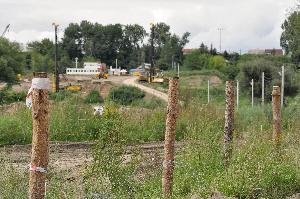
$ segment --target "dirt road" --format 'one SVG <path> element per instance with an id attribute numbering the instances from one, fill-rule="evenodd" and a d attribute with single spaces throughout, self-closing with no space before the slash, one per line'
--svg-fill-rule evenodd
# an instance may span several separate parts
<path id="1" fill-rule="evenodd" d="M 164 93 L 148 87 L 144 86 L 140 84 L 136 83 L 137 77 L 133 77 L 133 76 L 131 77 L 126 78 L 128 79 L 123 80 L 123 84 L 131 86 L 134 86 L 139 88 L 147 93 L 151 94 L 161 99 L 166 102 L 168 101 L 168 95 Z"/>
<path id="2" fill-rule="evenodd" d="M 49 155 L 50 153 L 49 162 L 49 167 L 57 171 L 61 171 L 83 167 L 89 164 L 93 160 L 91 150 L 93 143 L 82 142 L 80 143 L 53 142 L 51 141 L 50 146 Z M 0 147 L 0 160 L 12 164 L 16 168 L 23 170 L 27 169 L 30 162 L 31 149 L 31 145 L 16 145 L 10 146 Z M 163 142 L 151 142 L 138 145 L 134 145 L 125 147 L 124 159 L 124 163 L 125 163 L 131 160 L 132 152 L 138 149 L 142 151 L 143 154 L 147 154 L 147 156 L 151 156 L 159 154 L 161 160 L 163 152 Z M 176 148 L 181 148 L 183 144 L 184 143 L 176 143 Z"/>

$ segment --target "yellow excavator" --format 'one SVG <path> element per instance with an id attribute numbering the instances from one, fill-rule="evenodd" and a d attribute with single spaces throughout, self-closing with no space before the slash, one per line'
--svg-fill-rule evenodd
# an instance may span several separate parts
<path id="1" fill-rule="evenodd" d="M 100 73 L 96 74 L 96 78 L 101 79 L 101 78 L 106 79 L 110 76 L 109 75 L 107 72 L 98 72 Z"/>

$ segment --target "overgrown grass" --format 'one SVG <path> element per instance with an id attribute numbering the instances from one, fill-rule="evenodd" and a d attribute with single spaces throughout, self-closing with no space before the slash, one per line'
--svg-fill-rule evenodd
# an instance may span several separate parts
<path id="1" fill-rule="evenodd" d="M 221 72 L 217 70 L 191 70 L 183 68 L 182 68 L 179 73 L 180 77 L 185 77 L 197 75 L 210 76 L 217 76 L 221 79 L 226 79 L 226 76 Z M 177 71 L 168 71 L 164 73 L 166 77 L 172 77 L 177 75 L 178 74 Z"/>
<path id="2" fill-rule="evenodd" d="M 246 99 L 241 99 L 241 104 L 235 115 L 235 128 L 233 146 L 233 155 L 229 167 L 225 169 L 223 163 L 223 152 L 224 101 L 222 103 L 222 89 L 216 88 L 214 96 L 220 95 L 220 99 L 216 99 L 208 105 L 204 103 L 207 96 L 199 90 L 181 91 L 181 99 L 186 101 L 180 109 L 176 132 L 177 140 L 184 141 L 184 147 L 178 151 L 175 161 L 173 198 L 190 198 L 193 194 L 206 198 L 213 192 L 220 192 L 225 195 L 240 198 L 269 198 L 280 199 L 300 192 L 300 141 L 300 114 L 299 103 L 291 103 L 282 110 L 282 141 L 279 148 L 275 148 L 272 139 L 272 113 L 270 103 L 263 106 L 257 105 L 252 108 Z M 111 102 L 105 102 L 106 110 L 102 117 L 93 117 L 92 112 L 92 107 L 84 103 L 81 98 L 74 96 L 54 105 L 51 112 L 51 140 L 73 141 L 92 140 L 97 143 L 93 151 L 94 162 L 75 180 L 70 182 L 66 178 L 65 173 L 51 173 L 48 182 L 48 198 L 76 197 L 74 193 L 87 198 L 103 197 L 116 198 L 162 198 L 161 183 L 162 164 L 158 164 L 154 167 L 143 167 L 147 158 L 139 150 L 134 151 L 130 163 L 124 164 L 125 149 L 126 145 L 152 141 L 159 141 L 164 139 L 166 109 L 164 105 L 148 109 L 137 106 L 127 107 L 121 107 Z M 4 115 L 0 117 L 1 137 L 4 131 L 13 136 L 4 140 L 13 140 L 16 144 L 20 139 L 25 143 L 30 141 L 31 133 L 30 110 L 22 109 L 17 112 Z M 4 171 L 0 171 L 0 175 L 4 176 L 0 181 L 0 196 L 7 198 L 16 193 L 19 198 L 26 198 L 28 175 L 9 167 Z M 142 179 L 138 174 L 142 170 L 143 174 Z M 12 120 L 7 127 L 6 121 Z M 23 132 L 17 135 L 13 132 Z M 1 165 L 8 165 L 2 161 Z M 16 121 L 17 127 L 13 126 Z M 19 123 L 17 119 L 22 119 Z"/>
<path id="3" fill-rule="evenodd" d="M 104 101 L 99 92 L 95 90 L 92 90 L 86 97 L 84 101 L 86 103 L 103 103 Z"/>

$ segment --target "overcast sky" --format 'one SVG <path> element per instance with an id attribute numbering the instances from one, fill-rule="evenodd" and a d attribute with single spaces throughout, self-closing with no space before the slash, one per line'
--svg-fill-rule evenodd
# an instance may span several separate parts
<path id="1" fill-rule="evenodd" d="M 0 32 L 2 32 L 7 24 L 10 24 L 10 30 L 5 37 L 24 43 L 35 40 L 40 40 L 45 37 L 53 39 L 53 31 L 52 22 L 60 23 L 60 36 L 70 22 L 79 22 L 83 20 L 105 24 L 115 23 L 128 24 L 137 23 L 144 26 L 148 32 L 150 22 L 164 22 L 170 25 L 173 33 L 181 34 L 187 31 L 191 33 L 190 42 L 186 47 L 198 47 L 202 41 L 209 46 L 211 42 L 216 48 L 219 48 L 219 35 L 218 28 L 222 26 L 222 49 L 233 51 L 239 51 L 240 48 L 244 52 L 252 48 L 280 48 L 279 41 L 281 33 L 281 25 L 287 14 L 287 9 L 295 6 L 295 0 L 79 0 L 0 0 Z"/>

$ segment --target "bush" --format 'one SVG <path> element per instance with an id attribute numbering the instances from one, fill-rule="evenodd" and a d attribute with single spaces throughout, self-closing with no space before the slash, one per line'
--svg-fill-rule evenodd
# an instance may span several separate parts
<path id="1" fill-rule="evenodd" d="M 120 86 L 122 87 L 115 88 L 110 91 L 109 95 L 109 99 L 110 99 L 115 102 L 124 105 L 128 105 L 137 100 L 142 99 L 145 95 L 143 91 L 138 88 L 130 86 Z"/>
<path id="2" fill-rule="evenodd" d="M 15 92 L 11 90 L 7 89 L 3 89 L 5 90 L 0 90 L 0 105 L 3 104 L 7 104 L 15 102 L 24 101 L 25 101 L 26 95 L 27 95 L 26 92 Z"/>
<path id="3" fill-rule="evenodd" d="M 102 97 L 101 96 L 98 91 L 94 90 L 92 90 L 86 97 L 84 101 L 86 103 L 103 103 L 104 101 Z"/>
<path id="4" fill-rule="evenodd" d="M 251 60 L 238 64 L 241 69 L 239 76 L 241 83 L 242 88 L 249 92 L 251 96 L 251 87 L 250 83 L 252 78 L 254 81 L 254 96 L 259 97 L 261 96 L 261 92 L 262 72 L 266 73 L 265 74 L 265 97 L 266 95 L 270 101 L 271 99 L 272 86 L 276 85 L 281 86 L 281 76 L 278 74 L 281 70 L 281 66 L 274 62 L 264 59 L 259 59 L 255 60 Z M 299 86 L 296 80 L 296 70 L 290 65 L 285 66 L 285 96 L 292 96 L 296 94 L 298 90 Z"/>
<path id="5" fill-rule="evenodd" d="M 49 99 L 51 100 L 58 101 L 62 101 L 66 99 L 66 98 L 71 96 L 71 92 L 66 90 L 62 90 L 64 91 L 56 92 L 49 92 Z"/>

